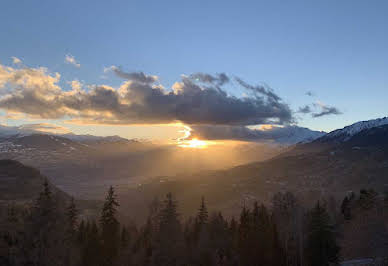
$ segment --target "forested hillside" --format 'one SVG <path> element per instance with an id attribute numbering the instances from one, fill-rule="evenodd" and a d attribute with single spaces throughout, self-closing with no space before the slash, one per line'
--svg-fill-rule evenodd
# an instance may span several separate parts
<path id="1" fill-rule="evenodd" d="M 340 206 L 336 206 L 333 202 L 317 201 L 311 209 L 304 208 L 292 193 L 278 193 L 273 197 L 271 207 L 256 202 L 252 205 L 242 206 L 239 216 L 226 219 L 221 212 L 208 212 L 205 198 L 198 202 L 198 211 L 186 219 L 181 218 L 179 203 L 170 192 L 161 200 L 155 199 L 149 207 L 146 223 L 138 225 L 121 221 L 117 209 L 119 201 L 112 186 L 109 190 L 99 216 L 95 219 L 85 219 L 80 217 L 78 208 L 73 199 L 69 199 L 64 207 L 59 205 L 50 185 L 45 181 L 40 192 L 30 207 L 15 206 L 12 202 L 0 209 L 0 265 L 86 265 L 94 266 L 131 265 L 313 265 L 329 265 L 336 264 L 343 260 L 371 256 L 384 261 L 387 248 L 387 226 L 388 199 L 372 190 L 365 190 L 347 195 Z"/>

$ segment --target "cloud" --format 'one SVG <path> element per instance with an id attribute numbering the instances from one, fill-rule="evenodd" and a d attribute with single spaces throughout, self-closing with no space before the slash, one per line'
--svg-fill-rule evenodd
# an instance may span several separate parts
<path id="1" fill-rule="evenodd" d="M 60 78 L 60 74 L 56 73 L 51 75 L 47 73 L 47 68 L 30 68 L 16 69 L 0 65 L 0 88 L 7 87 L 7 91 L 0 97 L 0 108 L 2 108 L 10 111 L 23 113 L 44 118 L 59 117 L 66 114 L 63 110 L 60 115 L 59 113 L 57 101 L 58 96 L 62 94 L 62 90 L 57 84 Z"/>
<path id="2" fill-rule="evenodd" d="M 78 68 L 80 68 L 80 66 L 81 66 L 79 62 L 77 62 L 74 56 L 69 54 L 65 56 L 65 62 L 73 65 Z"/>
<path id="3" fill-rule="evenodd" d="M 68 84 L 70 84 L 70 85 L 74 91 L 78 91 L 81 90 L 82 86 L 82 83 L 81 82 L 77 80 L 72 80 L 74 81 L 69 81 Z"/>
<path id="4" fill-rule="evenodd" d="M 304 94 L 311 97 L 315 96 L 315 93 L 311 91 L 308 91 Z"/>
<path id="5" fill-rule="evenodd" d="M 25 124 L 18 127 L 19 129 L 23 130 L 27 130 L 43 132 L 57 134 L 66 134 L 71 132 L 68 128 L 52 124 L 48 123 L 37 123 L 35 124 Z"/>
<path id="6" fill-rule="evenodd" d="M 77 120 L 83 123 L 104 124 L 162 124 L 179 122 L 189 124 L 248 125 L 273 123 L 278 124 L 288 124 L 294 121 L 292 112 L 287 104 L 269 88 L 249 85 L 241 80 L 237 79 L 242 88 L 249 92 L 249 96 L 242 98 L 230 96 L 221 85 L 230 81 L 229 77 L 224 74 L 220 74 L 209 80 L 201 76 L 202 82 L 195 81 L 189 76 L 182 76 L 180 81 L 176 82 L 171 89 L 166 89 L 161 85 L 156 83 L 158 77 L 140 72 L 127 73 L 116 67 L 111 68 L 117 76 L 127 79 L 117 89 L 106 85 L 97 85 L 86 91 L 78 88 L 78 84 L 74 83 L 73 89 L 69 91 L 63 90 L 58 84 L 60 77 L 58 73 L 51 74 L 44 68 L 30 68 L 16 69 L 0 65 L 0 87 L 5 87 L 11 88 L 9 92 L 0 97 L 0 108 L 35 116 L 41 118 L 56 119 L 60 118 Z M 206 86 L 202 85 L 205 81 Z"/>
<path id="7" fill-rule="evenodd" d="M 298 111 L 296 112 L 306 114 L 308 113 L 311 113 L 312 111 L 309 105 L 306 105 L 302 107 L 299 107 Z"/>
<path id="8" fill-rule="evenodd" d="M 22 64 L 22 60 L 16 57 L 11 57 L 12 59 L 13 64 L 18 65 L 18 64 Z"/>
<path id="9" fill-rule="evenodd" d="M 311 117 L 316 118 L 328 115 L 334 114 L 335 115 L 339 115 L 343 113 L 336 107 L 328 106 L 320 102 L 315 103 L 311 104 L 312 108 L 308 105 L 302 106 L 304 107 L 299 107 L 297 113 L 307 114 L 311 113 Z M 314 109 L 315 111 L 312 110 Z"/>
<path id="10" fill-rule="evenodd" d="M 278 95 L 274 93 L 272 89 L 264 86 L 258 85 L 254 86 L 247 83 L 240 79 L 241 78 L 235 77 L 236 81 L 243 87 L 249 90 L 255 94 L 256 95 L 263 95 L 267 96 L 269 101 L 273 103 L 278 103 L 281 99 Z"/>
<path id="11" fill-rule="evenodd" d="M 111 67 L 104 68 L 104 73 L 110 72 L 111 71 L 119 77 L 124 79 L 131 80 L 137 82 L 150 84 L 156 82 L 158 79 L 158 77 L 154 75 L 147 75 L 142 72 L 124 72 L 120 67 L 114 66 L 109 66 Z"/>
<path id="12" fill-rule="evenodd" d="M 330 106 L 328 106 L 322 103 L 319 102 L 313 105 L 321 109 L 320 110 L 319 112 L 312 113 L 312 117 L 316 118 L 328 115 L 339 115 L 343 113 L 336 107 Z"/>
<path id="13" fill-rule="evenodd" d="M 136 82 L 144 83 L 149 84 L 156 82 L 158 79 L 158 77 L 154 75 L 147 75 L 142 72 L 130 72 L 130 73 L 122 71 L 120 68 L 114 67 L 113 70 L 114 73 L 118 76 L 124 79 L 130 80 Z"/>
<path id="14" fill-rule="evenodd" d="M 215 85 L 221 86 L 230 81 L 230 79 L 225 73 L 221 73 L 217 74 L 214 76 L 206 73 L 198 72 L 191 75 L 190 74 L 190 78 L 194 81 L 198 81 L 203 83 L 207 83 Z"/>
<path id="15" fill-rule="evenodd" d="M 210 140 L 235 140 L 264 142 L 273 142 L 287 144 L 294 144 L 303 141 L 312 140 L 325 134 L 324 132 L 314 131 L 305 128 L 294 126 L 283 126 L 263 125 L 254 128 L 243 126 L 217 125 L 196 125 L 190 126 L 191 130 L 191 134 L 189 138 L 196 138 Z"/>

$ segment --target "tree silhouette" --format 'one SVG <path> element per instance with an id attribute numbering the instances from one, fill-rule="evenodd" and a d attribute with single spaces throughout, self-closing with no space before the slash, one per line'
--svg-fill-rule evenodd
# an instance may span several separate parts
<path id="1" fill-rule="evenodd" d="M 119 246 L 120 234 L 120 225 L 117 219 L 116 215 L 117 211 L 116 209 L 120 204 L 117 202 L 113 187 L 111 186 L 108 191 L 108 194 L 105 200 L 101 214 L 100 221 L 101 230 L 102 250 L 102 256 L 103 254 L 102 262 L 104 266 L 109 266 L 114 265 L 115 260 L 117 257 Z"/>
<path id="2" fill-rule="evenodd" d="M 318 201 L 314 208 L 311 210 L 308 225 L 308 232 L 307 253 L 309 265 L 323 266 L 327 266 L 331 263 L 338 263 L 338 258 L 339 248 L 336 242 L 336 239 L 334 229 L 330 222 L 330 217 L 325 207 L 321 205 Z"/>

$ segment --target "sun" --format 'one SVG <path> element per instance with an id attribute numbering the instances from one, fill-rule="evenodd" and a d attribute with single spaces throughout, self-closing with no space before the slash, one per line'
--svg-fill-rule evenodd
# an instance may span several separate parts
<path id="1" fill-rule="evenodd" d="M 196 137 L 189 137 L 193 134 L 191 134 L 192 130 L 190 127 L 191 126 L 183 125 L 183 129 L 178 132 L 185 134 L 183 136 L 177 139 L 177 145 L 178 147 L 187 148 L 202 149 L 206 148 L 210 145 L 214 144 L 213 142 L 209 141 L 201 140 Z"/>
<path id="2" fill-rule="evenodd" d="M 208 145 L 207 141 L 200 140 L 196 138 L 193 138 L 193 139 L 181 141 L 181 143 L 177 146 L 185 148 L 193 148 L 202 149 L 207 147 Z"/>

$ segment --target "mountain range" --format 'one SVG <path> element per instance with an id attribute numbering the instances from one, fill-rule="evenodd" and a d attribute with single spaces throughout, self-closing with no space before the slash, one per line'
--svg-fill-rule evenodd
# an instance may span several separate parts
<path id="1" fill-rule="evenodd" d="M 156 178 L 148 180 L 132 190 L 128 190 L 120 196 L 125 199 L 123 203 L 127 209 L 134 208 L 134 204 L 145 207 L 155 195 L 161 196 L 171 190 L 180 201 L 184 209 L 191 213 L 197 208 L 196 204 L 202 195 L 206 198 L 210 209 L 219 209 L 230 215 L 238 215 L 235 211 L 245 204 L 251 204 L 255 201 L 264 202 L 270 204 L 273 194 L 280 191 L 290 191 L 296 194 L 303 203 L 310 206 L 319 199 L 340 201 L 351 191 L 358 191 L 364 188 L 373 189 L 379 192 L 388 192 L 388 127 L 387 118 L 356 123 L 339 130 L 334 131 L 313 141 L 306 143 L 300 143 L 289 149 L 267 160 L 242 165 L 225 170 L 207 171 L 191 174 Z"/>
<path id="2" fill-rule="evenodd" d="M 298 143 L 287 147 L 262 145 L 255 142 L 248 142 L 245 147 L 233 149 L 220 147 L 219 154 L 235 153 L 221 163 L 217 153 L 211 153 L 204 150 L 191 151 L 170 145 L 165 146 L 117 137 L 99 137 L 87 135 L 63 134 L 48 134 L 12 127 L 0 126 L 0 159 L 12 159 L 37 168 L 63 191 L 84 199 L 101 199 L 109 185 L 115 185 L 123 199 L 124 206 L 129 202 L 144 205 L 156 194 L 161 195 L 171 190 L 183 199 L 183 204 L 197 203 L 200 194 L 209 198 L 210 207 L 232 210 L 246 201 L 258 200 L 268 202 L 275 191 L 295 191 L 306 203 L 329 194 L 336 198 L 340 198 L 348 191 L 369 187 L 382 191 L 388 189 L 388 117 L 374 120 L 359 122 L 324 135 L 312 133 L 307 129 L 291 127 L 288 135 L 283 132 L 276 138 L 298 139 Z M 299 131 L 305 136 L 310 136 L 310 140 L 295 137 Z"/>

